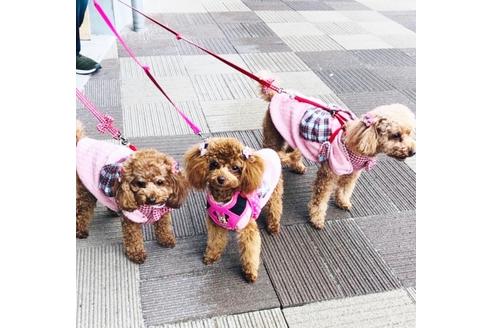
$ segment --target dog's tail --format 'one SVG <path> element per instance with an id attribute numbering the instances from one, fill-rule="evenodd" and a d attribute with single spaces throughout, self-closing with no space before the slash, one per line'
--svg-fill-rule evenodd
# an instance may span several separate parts
<path id="1" fill-rule="evenodd" d="M 261 85 L 259 85 L 259 89 L 260 95 L 265 101 L 269 102 L 276 93 L 275 91 L 265 86 Z M 278 80 L 276 80 L 272 73 L 267 71 L 262 71 L 257 74 L 260 78 L 269 82 L 269 83 L 273 83 L 274 81 L 278 83 Z"/>
<path id="2" fill-rule="evenodd" d="M 83 125 L 78 119 L 76 122 L 76 142 L 77 144 L 79 140 L 85 137 L 85 133 Z"/>

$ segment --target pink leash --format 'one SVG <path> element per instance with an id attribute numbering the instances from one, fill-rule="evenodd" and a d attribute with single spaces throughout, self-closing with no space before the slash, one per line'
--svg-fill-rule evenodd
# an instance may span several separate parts
<path id="1" fill-rule="evenodd" d="M 175 35 L 177 40 L 182 40 L 196 47 L 219 60 L 229 66 L 259 83 L 263 86 L 271 89 L 278 93 L 286 92 L 283 89 L 272 84 L 273 83 L 260 78 L 254 74 L 239 66 L 231 62 L 217 54 L 199 45 L 184 37 L 179 33 L 142 12 L 128 4 L 120 0 L 118 0 L 119 2 L 138 13 L 159 26 L 171 33 Z M 333 114 L 339 120 L 343 118 L 336 113 L 342 109 L 332 108 L 328 107 L 306 98 L 296 95 L 292 95 L 292 98 L 300 102 L 309 104 L 327 111 Z"/>
<path id="2" fill-rule="evenodd" d="M 111 135 L 115 139 L 120 141 L 123 145 L 127 145 L 132 150 L 136 151 L 138 149 L 133 145 L 128 143 L 127 139 L 123 137 L 119 129 L 113 126 L 114 119 L 109 115 L 101 113 L 91 101 L 85 97 L 85 96 L 80 90 L 76 88 L 76 95 L 77 97 L 85 107 L 99 122 L 96 127 L 100 133 L 107 133 Z"/>
<path id="3" fill-rule="evenodd" d="M 102 8 L 96 0 L 94 0 L 94 5 L 96 9 L 102 18 L 125 49 L 133 60 L 142 68 L 147 76 L 152 82 L 172 105 L 187 124 L 193 131 L 193 133 L 199 136 L 204 139 L 201 133 L 201 129 L 188 118 L 178 107 L 172 99 L 168 95 L 157 81 L 150 71 L 150 67 L 141 63 L 136 57 L 132 50 L 128 46 L 119 34 L 110 20 Z"/>

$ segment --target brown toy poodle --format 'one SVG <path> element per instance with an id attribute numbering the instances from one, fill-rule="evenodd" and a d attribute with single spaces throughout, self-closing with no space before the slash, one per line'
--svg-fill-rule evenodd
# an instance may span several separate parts
<path id="1" fill-rule="evenodd" d="M 207 226 L 208 236 L 207 245 L 203 259 L 204 264 L 211 264 L 218 260 L 223 252 L 228 242 L 229 229 L 237 232 L 241 258 L 242 268 L 247 282 L 256 282 L 260 261 L 261 242 L 259 229 L 256 221 L 264 205 L 266 209 L 267 232 L 272 233 L 278 233 L 280 229 L 280 221 L 282 213 L 282 204 L 283 184 L 280 159 L 276 153 L 270 149 L 262 149 L 256 152 L 244 146 L 237 140 L 233 138 L 212 138 L 201 144 L 193 147 L 185 153 L 185 164 L 188 181 L 195 189 L 207 191 Z"/>
<path id="2" fill-rule="evenodd" d="M 174 247 L 176 242 L 173 231 L 171 217 L 171 210 L 180 206 L 186 197 L 188 189 L 188 185 L 185 176 L 181 173 L 177 164 L 171 157 L 153 149 L 143 149 L 134 152 L 127 147 L 85 137 L 81 123 L 77 121 L 77 128 L 76 139 L 77 143 L 76 216 L 76 238 L 86 238 L 97 201 L 115 212 L 121 212 L 124 250 L 130 260 L 137 263 L 143 263 L 146 258 L 142 229 L 141 225 L 149 223 L 154 225 L 157 242 L 166 247 Z"/>
<path id="3" fill-rule="evenodd" d="M 261 87 L 261 97 L 270 102 L 263 123 L 263 146 L 277 151 L 284 165 L 299 174 L 305 173 L 306 168 L 302 161 L 302 156 L 321 164 L 314 182 L 313 191 L 309 206 L 310 223 L 317 229 L 323 229 L 330 196 L 334 193 L 337 206 L 348 211 L 351 207 L 351 196 L 362 169 L 369 170 L 375 163 L 376 155 L 382 153 L 402 161 L 416 153 L 415 128 L 415 116 L 406 106 L 399 104 L 380 106 L 366 113 L 361 119 L 348 110 L 340 110 L 335 118 L 327 111 L 293 99 L 294 91 L 276 93 L 265 87 Z M 274 79 L 266 76 L 265 80 L 273 83 Z M 322 100 L 310 99 L 323 104 Z"/>

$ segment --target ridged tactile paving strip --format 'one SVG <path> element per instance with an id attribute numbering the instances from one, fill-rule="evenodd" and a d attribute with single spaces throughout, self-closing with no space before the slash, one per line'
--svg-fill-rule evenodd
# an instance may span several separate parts
<path id="1" fill-rule="evenodd" d="M 249 11 L 239 11 L 235 12 L 217 12 L 211 13 L 211 15 L 217 24 L 237 23 L 248 22 L 248 23 L 255 22 L 261 22 L 261 19 L 257 16 L 255 12 Z"/>
<path id="2" fill-rule="evenodd" d="M 342 292 L 344 296 L 353 296 L 385 291 L 400 288 L 401 284 L 393 274 L 390 268 L 376 251 L 352 218 L 334 221 L 327 221 L 324 230 L 318 231 L 312 229 L 308 231 L 312 239 L 315 246 L 319 251 L 336 280 L 340 285 Z"/>
<path id="3" fill-rule="evenodd" d="M 277 52 L 281 52 L 292 51 L 280 38 L 275 36 L 276 37 L 252 38 L 247 38 L 235 39 L 231 40 L 231 42 L 238 53 L 254 53 Z"/>
<path id="4" fill-rule="evenodd" d="M 192 131 L 179 114 L 169 103 L 146 103 L 141 104 L 136 104 L 127 106 L 123 106 L 124 125 L 125 137 L 167 136 L 174 135 L 180 135 L 192 133 Z M 208 127 L 199 102 L 195 101 L 190 101 L 186 102 L 181 102 L 177 103 L 179 109 L 185 113 L 192 121 L 200 127 L 204 133 L 209 133 Z"/>
<path id="5" fill-rule="evenodd" d="M 408 294 L 409 294 L 410 298 L 412 299 L 413 303 L 416 303 L 416 291 L 415 287 L 411 287 L 406 289 Z"/>
<path id="6" fill-rule="evenodd" d="M 116 79 L 116 80 L 120 79 L 120 62 L 118 58 L 112 58 L 108 59 L 103 59 L 100 63 L 100 64 L 103 69 L 98 70 L 95 74 L 91 75 L 90 79 L 92 80 L 103 79 L 110 79 L 108 80 Z"/>
<path id="7" fill-rule="evenodd" d="M 122 242 L 122 234 L 121 221 L 119 216 L 116 216 L 110 212 L 104 207 L 99 204 L 98 205 L 95 210 L 94 216 L 89 227 L 89 236 L 85 239 L 77 239 L 77 248 L 111 244 L 117 244 Z"/>
<path id="8" fill-rule="evenodd" d="M 291 36 L 283 37 L 282 40 L 294 51 L 322 51 L 337 50 L 341 50 L 344 48 L 328 36 L 322 35 L 308 35 L 306 36 Z"/>
<path id="9" fill-rule="evenodd" d="M 264 53 L 242 54 L 241 56 L 248 67 L 251 71 L 256 73 L 265 70 L 272 72 L 282 72 L 305 71 L 309 71 L 310 69 L 295 53 L 289 52 L 273 52 L 271 53 Z"/>
<path id="10" fill-rule="evenodd" d="M 338 95 L 341 99 L 355 114 L 360 115 L 369 111 L 380 105 L 385 105 L 395 103 L 399 103 L 403 104 L 407 106 L 411 109 L 415 110 L 415 103 L 408 98 L 404 95 L 403 95 L 401 90 L 390 90 L 386 91 L 364 92 L 359 92 L 339 93 Z"/>
<path id="11" fill-rule="evenodd" d="M 384 11 L 383 14 L 393 20 L 411 30 L 415 32 L 416 32 L 416 12 L 414 11 Z"/>
<path id="12" fill-rule="evenodd" d="M 262 230 L 262 257 L 270 278 L 274 286 L 283 308 L 285 307 L 340 297 L 343 295 L 341 290 L 314 244 L 309 235 L 307 230 L 314 229 L 306 225 L 296 225 L 294 226 L 282 227 L 281 233 L 276 236 L 270 236 Z"/>
<path id="13" fill-rule="evenodd" d="M 312 188 L 318 168 L 312 165 L 304 175 L 300 175 L 291 172 L 285 169 L 283 170 L 284 178 L 284 186 L 283 209 L 282 224 L 286 225 L 307 223 L 309 220 L 308 204 L 311 198 L 312 192 Z M 326 220 L 331 220 L 336 219 L 347 218 L 351 216 L 350 212 L 338 208 L 334 203 L 333 198 L 329 202 L 329 206 L 326 215 Z"/>
<path id="14" fill-rule="evenodd" d="M 228 39 L 248 38 L 269 37 L 276 36 L 274 32 L 263 22 L 256 22 L 246 23 L 233 23 L 221 24 L 219 25 L 222 30 Z"/>
<path id="15" fill-rule="evenodd" d="M 283 309 L 284 316 L 290 328 L 309 328 L 313 327 L 322 328 L 379 328 L 384 327 L 407 328 L 411 328 L 415 327 L 416 315 L 416 309 L 414 305 L 403 289 L 398 290 L 392 291 L 323 302 L 310 304 L 303 306 Z"/>
<path id="16" fill-rule="evenodd" d="M 355 2 L 344 0 L 346 1 L 332 1 L 330 0 L 329 2 L 330 8 L 331 6 L 334 10 L 341 11 L 366 11 L 370 9 L 360 3 L 353 1 Z"/>
<path id="17" fill-rule="evenodd" d="M 283 2 L 285 3 L 291 8 L 296 11 L 311 10 L 331 10 L 332 8 L 328 5 L 322 2 L 314 1 L 302 1 L 294 0 L 296 1 Z"/>
<path id="18" fill-rule="evenodd" d="M 265 10 L 263 11 L 256 11 L 256 14 L 266 23 L 287 23 L 300 22 L 304 22 L 307 20 L 303 16 L 296 12 L 288 10 L 289 11 L 269 11 Z"/>
<path id="19" fill-rule="evenodd" d="M 303 60 L 312 70 L 318 71 L 322 71 L 326 70 L 329 71 L 346 68 L 362 68 L 365 66 L 358 59 L 350 54 L 346 51 L 319 51 L 317 52 L 296 52 L 297 56 Z"/>
<path id="20" fill-rule="evenodd" d="M 77 278 L 77 308 L 76 327 L 80 328 L 87 327 L 143 327 L 142 313 L 140 308 L 139 281 L 139 270 L 137 265 L 129 261 L 124 254 L 121 245 L 110 245 L 97 247 L 77 248 Z"/>
<path id="21" fill-rule="evenodd" d="M 348 52 L 355 56 L 364 63 L 374 67 L 381 66 L 415 66 L 416 63 L 415 58 L 412 58 L 402 51 L 398 49 L 374 49 L 370 50 L 353 50 Z"/>
<path id="22" fill-rule="evenodd" d="M 87 83 L 84 88 L 84 93 L 87 98 L 94 104 L 98 107 L 118 107 L 121 105 L 120 98 L 120 90 L 121 84 L 119 80 L 115 79 L 90 79 Z"/>
<path id="23" fill-rule="evenodd" d="M 256 86 L 252 80 L 236 73 L 232 73 L 228 74 L 206 75 L 193 75 L 191 78 L 197 94 L 198 98 L 202 101 L 227 100 L 251 98 L 257 98 L 257 93 Z"/>
<path id="24" fill-rule="evenodd" d="M 202 101 L 202 107 L 210 129 L 213 132 L 260 129 L 262 125 L 262 119 L 267 108 L 266 103 L 262 100 L 258 98 L 253 98 L 249 99 L 245 99 L 218 101 Z"/>
<path id="25" fill-rule="evenodd" d="M 209 13 L 160 13 L 158 14 L 153 14 L 152 17 L 157 20 L 172 27 L 188 26 L 193 25 L 198 27 L 205 24 L 211 24 L 215 23 L 212 17 Z M 149 28 L 157 27 L 154 28 L 162 30 L 163 29 L 155 25 L 149 23 Z"/>
<path id="26" fill-rule="evenodd" d="M 408 90 L 401 90 L 399 91 L 403 94 L 414 103 L 416 103 L 416 89 L 410 89 Z"/>
<path id="27" fill-rule="evenodd" d="M 142 62 L 149 66 L 153 75 L 157 77 L 166 76 L 186 76 L 187 72 L 181 57 L 177 56 L 143 56 L 137 58 Z M 134 78 L 146 78 L 146 76 L 142 69 L 130 58 L 120 58 L 121 79 Z"/>
<path id="28" fill-rule="evenodd" d="M 394 89 L 394 87 L 386 81 L 368 69 L 364 68 L 354 69 L 333 70 L 332 72 L 324 71 L 314 71 L 335 93 L 374 91 L 384 91 Z"/>
<path id="29" fill-rule="evenodd" d="M 399 211 L 397 207 L 387 195 L 383 189 L 381 189 L 380 185 L 376 179 L 367 173 L 363 172 L 357 181 L 351 200 L 353 207 L 349 210 L 353 217 L 356 217 L 388 213 Z"/>
<path id="30" fill-rule="evenodd" d="M 409 166 L 402 162 L 389 158 L 382 158 L 374 168 L 369 173 L 369 175 L 373 180 L 384 192 L 390 201 L 395 204 L 399 211 L 415 210 L 416 206 L 416 174 Z"/>
<path id="31" fill-rule="evenodd" d="M 397 277 L 405 287 L 415 287 L 416 279 L 416 220 L 415 211 L 411 211 L 359 218 L 354 220 L 364 233 L 376 250 L 393 271 Z"/>
<path id="32" fill-rule="evenodd" d="M 188 197 L 180 208 L 173 211 L 172 214 L 173 230 L 177 238 L 201 235 L 206 233 L 206 225 L 205 221 L 206 217 L 206 205 L 205 196 L 203 192 L 190 191 Z M 147 241 L 155 240 L 155 231 L 153 225 L 143 225 L 144 240 Z"/>
<path id="33" fill-rule="evenodd" d="M 321 22 L 315 23 L 315 26 L 321 31 L 326 34 L 331 35 L 356 34 L 367 33 L 367 31 L 357 23 L 349 21 L 348 22 L 344 21 L 340 21 L 336 22 Z"/>
<path id="34" fill-rule="evenodd" d="M 192 41 L 197 44 L 204 48 L 209 50 L 215 53 L 222 54 L 232 54 L 236 53 L 236 51 L 228 39 L 224 38 L 219 38 L 215 39 L 209 38 L 205 39 L 193 39 Z M 178 51 L 180 55 L 201 55 L 205 54 L 205 52 L 183 41 L 173 40 L 176 44 Z"/>
<path id="35" fill-rule="evenodd" d="M 254 0 L 242 0 L 243 3 L 249 8 L 257 13 L 259 12 L 257 11 L 291 11 L 291 8 L 289 7 L 284 3 L 277 0 L 265 0 L 267 1 L 260 0 L 262 1 Z"/>
<path id="36" fill-rule="evenodd" d="M 288 328 L 281 310 L 278 308 L 275 309 L 251 312 L 233 315 L 215 317 L 211 318 L 194 321 L 180 322 L 162 325 L 162 328 Z"/>
<path id="37" fill-rule="evenodd" d="M 148 244 L 148 260 L 140 267 L 141 273 L 140 285 L 142 309 L 144 320 L 147 326 L 208 317 L 225 315 L 279 307 L 279 303 L 264 267 L 260 266 L 259 275 L 255 284 L 247 284 L 242 275 L 236 246 L 229 245 L 228 250 L 218 262 L 210 266 L 206 266 L 200 261 L 205 244 L 205 236 L 196 238 L 180 239 L 174 249 L 164 251 L 156 244 Z"/>
<path id="38" fill-rule="evenodd" d="M 262 138 L 261 134 L 259 130 L 248 130 L 244 131 L 236 131 L 220 132 L 216 132 L 212 133 L 212 137 L 231 137 L 237 139 L 245 145 L 257 150 L 262 148 Z"/>
<path id="39" fill-rule="evenodd" d="M 150 56 L 173 55 L 178 55 L 178 49 L 176 40 L 172 39 L 173 40 L 164 39 L 152 42 L 150 42 L 147 40 L 133 40 L 131 39 L 126 42 L 136 55 L 137 56 Z M 125 57 L 129 57 L 129 55 L 125 49 L 118 43 L 118 55 L 120 58 Z"/>
<path id="40" fill-rule="evenodd" d="M 415 66 L 409 67 L 403 67 L 380 67 L 372 69 L 375 73 L 387 81 L 392 85 L 398 89 L 414 89 L 416 86 L 416 70 Z"/>

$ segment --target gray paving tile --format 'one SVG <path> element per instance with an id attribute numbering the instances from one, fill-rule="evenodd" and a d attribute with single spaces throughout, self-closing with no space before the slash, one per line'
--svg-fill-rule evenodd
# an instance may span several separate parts
<path id="1" fill-rule="evenodd" d="M 231 74 L 203 75 L 195 75 L 191 77 L 198 97 L 202 101 L 227 100 L 240 99 L 257 98 L 257 88 L 254 81 L 244 76 L 237 73 L 233 73 Z"/>
<path id="2" fill-rule="evenodd" d="M 416 206 L 416 173 L 408 166 L 404 163 L 384 156 L 373 169 L 368 174 L 373 180 L 384 192 L 387 196 L 389 201 L 395 204 L 399 211 L 415 210 Z"/>
<path id="3" fill-rule="evenodd" d="M 301 1 L 295 0 L 293 1 L 284 1 L 288 6 L 294 10 L 298 11 L 301 10 L 331 10 L 334 8 L 332 8 L 328 5 L 322 2 L 314 1 Z"/>
<path id="4" fill-rule="evenodd" d="M 295 53 L 291 52 L 273 52 L 271 53 L 264 53 L 242 54 L 241 56 L 246 63 L 250 71 L 255 72 L 259 72 L 263 70 L 267 70 L 271 72 L 284 72 L 305 71 L 309 71 L 310 69 Z"/>
<path id="5" fill-rule="evenodd" d="M 95 210 L 94 216 L 90 225 L 88 238 L 84 239 L 77 239 L 77 249 L 85 247 L 90 247 L 122 243 L 122 231 L 120 218 L 111 213 L 104 207 L 98 204 Z"/>
<path id="6" fill-rule="evenodd" d="M 387 91 L 365 92 L 338 93 L 338 95 L 347 106 L 356 114 L 361 115 L 368 111 L 373 109 L 378 106 L 387 104 L 398 103 L 402 103 L 410 108 L 415 110 L 415 103 L 413 102 L 403 94 L 401 90 L 389 90 Z"/>
<path id="7" fill-rule="evenodd" d="M 138 288 L 139 276 L 138 265 L 129 261 L 123 253 L 121 245 L 106 245 L 108 246 L 77 248 L 76 264 L 77 294 L 77 308 L 76 327 L 113 327 L 117 328 L 124 327 L 130 328 L 143 326 L 142 312 L 140 308 L 140 297 Z"/>
<path id="8" fill-rule="evenodd" d="M 408 212 L 401 212 L 389 214 L 359 218 L 355 220 L 358 225 L 370 241 L 372 245 L 390 267 L 404 287 L 415 287 L 416 281 L 416 220 L 415 211 Z"/>
<path id="9" fill-rule="evenodd" d="M 315 23 L 315 26 L 321 31 L 326 34 L 331 35 L 356 34 L 362 34 L 367 32 L 364 28 L 355 22 L 349 21 L 337 21 L 335 22 L 321 22 Z"/>
<path id="10" fill-rule="evenodd" d="M 416 102 L 416 90 L 415 88 L 413 89 L 401 90 L 399 91 L 403 94 L 415 104 Z"/>
<path id="11" fill-rule="evenodd" d="M 291 11 L 291 8 L 284 3 L 279 1 L 268 0 L 264 1 L 252 0 L 242 0 L 242 1 L 246 6 L 252 10 L 257 11 L 275 10 L 282 11 Z"/>
<path id="12" fill-rule="evenodd" d="M 283 226 L 280 234 L 276 236 L 271 236 L 263 231 L 263 251 L 262 256 L 264 263 L 279 299 L 283 308 L 304 303 L 335 298 L 339 297 L 343 295 L 341 290 L 318 250 L 315 246 L 308 233 L 312 228 L 306 224 L 305 225 Z"/>
<path id="13" fill-rule="evenodd" d="M 137 56 L 150 56 L 173 55 L 178 55 L 178 48 L 176 40 L 160 40 L 157 42 L 150 42 L 146 40 L 129 40 L 127 43 L 128 45 Z M 129 57 L 129 55 L 123 47 L 118 43 L 118 57 Z"/>
<path id="14" fill-rule="evenodd" d="M 260 11 L 256 11 L 256 13 L 264 22 L 269 23 L 284 23 L 303 22 L 307 19 L 298 13 L 298 12 L 290 10 L 264 10 Z"/>
<path id="15" fill-rule="evenodd" d="M 357 225 L 354 219 L 345 219 L 343 220 L 331 220 L 326 222 L 325 230 L 317 231 L 313 229 L 308 231 L 313 240 L 314 245 L 319 251 L 336 280 L 340 285 L 342 292 L 344 296 L 353 296 L 385 291 L 401 288 L 401 284 L 393 274 L 388 266 L 377 252 L 373 248 L 369 241 Z"/>
<path id="16" fill-rule="evenodd" d="M 194 42 L 202 47 L 219 54 L 232 54 L 236 53 L 234 48 L 230 41 L 225 38 L 218 38 L 214 39 L 210 38 L 211 39 L 193 39 L 193 43 Z M 173 40 L 177 45 L 178 53 L 181 55 L 202 55 L 207 54 L 199 49 L 183 41 L 179 41 Z"/>
<path id="17" fill-rule="evenodd" d="M 158 325 L 177 321 L 190 320 L 274 308 L 279 307 L 279 303 L 264 267 L 261 265 L 258 279 L 255 284 L 249 284 L 244 281 L 241 272 L 238 252 L 236 243 L 232 240 L 221 260 L 213 265 L 205 266 L 201 261 L 206 242 L 205 236 L 198 236 L 178 240 L 176 247 L 165 251 L 153 242 L 146 245 L 149 251 L 146 262 L 140 266 L 141 277 L 140 282 L 141 299 L 143 316 L 146 325 Z"/>
<path id="18" fill-rule="evenodd" d="M 288 327 L 286 323 L 282 311 L 278 308 L 275 309 L 251 312 L 233 315 L 223 316 L 193 321 L 181 322 L 159 326 L 154 328 L 162 327 L 163 328 L 237 328 L 271 328 L 286 328 Z"/>
<path id="19" fill-rule="evenodd" d="M 238 53 L 248 53 L 281 52 L 287 52 L 291 51 L 288 45 L 283 42 L 279 37 L 275 37 L 271 37 L 253 38 L 247 38 L 235 39 L 231 40 L 231 42 Z"/>
<path id="20" fill-rule="evenodd" d="M 134 105 L 123 106 L 124 126 L 125 137 L 131 137 L 162 136 L 179 135 L 193 133 L 190 128 L 171 104 L 167 103 L 139 103 Z M 196 124 L 201 128 L 204 133 L 209 133 L 208 126 L 200 105 L 198 101 L 190 101 L 186 102 L 181 102 L 177 103 L 178 108 L 182 111 Z"/>
<path id="21" fill-rule="evenodd" d="M 277 23 L 267 23 L 270 28 L 281 38 L 292 36 L 302 36 L 323 35 L 323 32 L 316 28 L 316 27 L 313 23 L 306 21 L 302 22 Z"/>
<path id="22" fill-rule="evenodd" d="M 83 123 L 86 134 L 92 138 L 101 140 L 111 138 L 111 136 L 107 134 L 101 134 L 97 129 L 97 124 L 99 123 L 95 117 L 80 103 L 80 108 L 78 105 L 76 111 L 76 115 L 77 119 Z M 97 107 L 100 112 L 106 115 L 110 115 L 114 120 L 113 125 L 119 129 L 123 132 L 123 119 L 122 110 L 119 106 L 117 107 Z"/>
<path id="23" fill-rule="evenodd" d="M 331 1 L 323 1 L 335 10 L 340 11 L 350 11 L 348 10 L 361 11 L 368 10 L 369 8 L 358 2 L 354 1 L 333 1 L 329 0 Z"/>
<path id="24" fill-rule="evenodd" d="M 296 52 L 296 55 L 304 62 L 313 70 L 318 71 L 322 71 L 326 70 L 331 71 L 339 69 L 352 68 L 363 68 L 363 64 L 357 58 L 346 51 L 340 50 L 342 51 L 327 51 L 305 52 Z"/>
<path id="25" fill-rule="evenodd" d="M 241 0 L 202 0 L 201 2 L 205 9 L 209 12 L 250 12 L 250 9 L 246 6 L 245 6 Z"/>
<path id="26" fill-rule="evenodd" d="M 415 66 L 415 58 L 410 57 L 402 51 L 398 49 L 376 49 L 374 50 L 358 50 L 350 51 L 351 54 L 357 57 L 360 61 L 373 67 L 384 66 Z"/>
<path id="27" fill-rule="evenodd" d="M 209 55 L 195 55 L 193 56 L 181 56 L 185 67 L 189 75 L 213 75 L 221 73 L 234 73 L 239 74 L 237 71 L 215 58 Z M 221 57 L 241 67 L 247 67 L 240 55 L 236 54 L 226 54 Z"/>
<path id="28" fill-rule="evenodd" d="M 307 96 L 310 96 L 322 94 L 331 94 L 335 93 L 313 72 L 311 71 L 306 71 L 302 72 L 278 72 L 274 74 L 281 87 L 288 90 L 296 90 L 301 93 Z"/>
<path id="29" fill-rule="evenodd" d="M 91 80 L 104 79 L 111 80 L 116 79 L 116 80 L 120 78 L 119 71 L 120 73 L 119 64 L 120 64 L 118 59 L 116 58 L 113 58 L 109 59 L 105 59 L 101 61 L 100 62 L 102 69 L 99 69 L 95 74 L 91 75 Z"/>
<path id="30" fill-rule="evenodd" d="M 244 12 L 218 12 L 210 13 L 216 23 L 220 24 L 233 23 L 246 23 L 261 22 L 261 19 L 257 16 L 255 12 L 249 11 Z"/>
<path id="31" fill-rule="evenodd" d="M 219 25 L 222 30 L 228 39 L 252 38 L 267 37 L 276 37 L 275 33 L 268 27 L 266 23 L 262 22 L 253 22 L 251 23 L 233 23 L 221 24 Z"/>
<path id="32" fill-rule="evenodd" d="M 118 107 L 121 105 L 120 98 L 120 90 L 121 84 L 118 79 L 90 79 L 86 84 L 84 88 L 84 93 L 87 98 L 94 104 L 98 107 Z"/>
<path id="33" fill-rule="evenodd" d="M 378 67 L 371 70 L 387 81 L 392 85 L 398 89 L 415 89 L 416 85 L 416 70 L 415 66 L 410 67 L 404 66 L 400 66 L 396 67 Z"/>
<path id="34" fill-rule="evenodd" d="M 410 298 L 412 299 L 413 303 L 416 303 L 416 291 L 415 287 L 409 287 L 411 288 L 406 288 L 406 290 Z"/>
<path id="35" fill-rule="evenodd" d="M 262 136 L 259 130 L 247 130 L 245 131 L 236 131 L 218 132 L 212 133 L 212 137 L 231 137 L 237 139 L 245 145 L 254 149 L 258 150 L 262 148 Z"/>
<path id="36" fill-rule="evenodd" d="M 151 17 L 162 23 L 167 24 L 171 27 L 175 27 L 188 26 L 192 25 L 195 26 L 200 26 L 206 24 L 211 24 L 215 23 L 210 13 L 159 13 L 157 14 L 153 14 Z M 154 24 L 148 23 L 151 27 L 161 30 L 163 29 Z"/>
<path id="37" fill-rule="evenodd" d="M 341 45 L 328 36 L 324 35 L 309 35 L 307 36 L 288 36 L 282 38 L 285 43 L 294 51 L 298 52 L 303 51 L 318 51 L 339 50 L 343 49 Z"/>
<path id="38" fill-rule="evenodd" d="M 402 25 L 411 30 L 415 32 L 416 30 L 416 12 L 414 11 L 383 11 L 382 14 Z"/>
<path id="39" fill-rule="evenodd" d="M 186 76 L 187 74 L 186 69 L 183 63 L 183 59 L 179 56 L 142 56 L 137 59 L 150 67 L 153 75 L 157 77 L 172 76 Z M 120 59 L 121 79 L 136 78 L 147 78 L 142 68 L 135 63 L 130 57 L 125 57 Z"/>
<path id="40" fill-rule="evenodd" d="M 391 34 L 387 35 L 380 35 L 379 37 L 384 41 L 389 44 L 394 48 L 415 48 L 416 46 L 416 36 L 413 34 Z"/>
<path id="41" fill-rule="evenodd" d="M 282 310 L 290 328 L 309 328 L 313 327 L 324 328 L 346 327 L 355 328 L 367 328 L 386 327 L 411 328 L 415 327 L 416 321 L 416 308 L 402 288 L 397 290 L 367 295 L 310 304 L 298 307 L 287 308 Z"/>
<path id="42" fill-rule="evenodd" d="M 401 49 L 398 50 L 405 52 L 404 53 L 411 57 L 416 58 L 416 48 L 403 48 Z"/>
<path id="43" fill-rule="evenodd" d="M 334 70 L 330 72 L 326 71 L 314 71 L 331 89 L 337 93 L 376 91 L 384 91 L 394 89 L 396 88 L 368 69 L 364 68 L 358 68 L 354 69 Z"/>
<path id="44" fill-rule="evenodd" d="M 412 157 L 406 159 L 405 162 L 415 173 L 416 171 L 416 155 Z"/>
<path id="45" fill-rule="evenodd" d="M 188 39 L 192 40 L 203 39 L 219 39 L 226 38 L 221 28 L 214 22 L 209 24 L 204 24 L 197 26 L 190 25 L 188 26 L 181 26 L 179 32 L 182 35 Z"/>
<path id="46" fill-rule="evenodd" d="M 367 33 L 360 34 L 346 34 L 330 35 L 330 37 L 347 50 L 360 49 L 379 49 L 394 48 L 391 44 L 386 42 L 380 37 Z"/>

